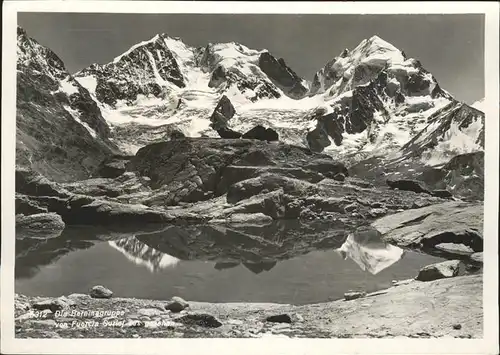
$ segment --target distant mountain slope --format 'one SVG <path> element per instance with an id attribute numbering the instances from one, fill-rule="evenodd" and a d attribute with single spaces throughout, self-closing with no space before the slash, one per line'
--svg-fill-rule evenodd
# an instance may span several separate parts
<path id="1" fill-rule="evenodd" d="M 17 65 L 16 164 L 24 166 L 28 166 L 54 180 L 59 181 L 81 179 L 91 176 L 99 163 L 106 157 L 118 151 L 109 140 L 110 130 L 97 105 L 92 99 L 86 89 L 81 85 L 67 72 L 62 61 L 50 50 L 27 36 L 24 30 L 18 27 L 17 36 Z"/>

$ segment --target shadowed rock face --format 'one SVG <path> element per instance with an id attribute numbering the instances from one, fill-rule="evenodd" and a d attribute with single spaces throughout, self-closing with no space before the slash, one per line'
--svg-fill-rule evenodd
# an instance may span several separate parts
<path id="1" fill-rule="evenodd" d="M 222 130 L 224 131 L 229 129 L 227 125 L 228 121 L 234 116 L 236 112 L 234 107 L 231 102 L 226 95 L 223 95 L 216 106 L 212 115 L 210 118 L 212 128 L 213 128 L 217 131 Z M 227 137 L 224 137 L 221 135 L 222 139 Z"/>
<path id="2" fill-rule="evenodd" d="M 375 112 L 381 112 L 386 115 L 385 119 L 388 120 L 388 114 L 383 104 L 376 91 L 375 83 L 371 83 L 367 86 L 363 86 L 355 88 L 352 93 L 352 97 L 342 102 L 342 104 L 333 107 L 333 112 L 328 114 L 320 115 L 316 119 L 318 123 L 315 129 L 308 133 L 307 140 L 312 150 L 320 152 L 325 148 L 331 145 L 329 137 L 333 140 L 334 144 L 338 146 L 342 144 L 344 134 L 354 134 L 363 132 L 372 124 Z"/>
<path id="3" fill-rule="evenodd" d="M 18 28 L 17 38 L 18 48 L 17 70 L 16 161 L 18 165 L 30 167 L 56 181 L 64 181 L 87 178 L 94 173 L 99 162 L 117 150 L 108 139 L 110 133 L 108 125 L 104 120 L 96 103 L 92 100 L 88 91 L 83 87 L 67 72 L 62 61 L 50 50 L 27 36 L 23 29 Z"/>
<path id="4" fill-rule="evenodd" d="M 279 88 L 283 90 L 290 97 L 298 99 L 304 97 L 308 90 L 303 84 L 301 78 L 291 69 L 287 66 L 282 58 L 278 59 L 278 60 L 268 52 L 263 52 L 259 58 L 259 66 L 265 74 L 269 76 Z"/>

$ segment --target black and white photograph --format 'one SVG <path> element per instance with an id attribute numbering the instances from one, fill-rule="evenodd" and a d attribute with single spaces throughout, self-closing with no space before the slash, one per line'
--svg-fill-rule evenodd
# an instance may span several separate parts
<path id="1" fill-rule="evenodd" d="M 485 313 L 498 321 L 498 308 L 486 308 L 487 293 L 485 271 L 496 272 L 498 225 L 486 225 L 486 213 L 498 213 L 498 129 L 499 99 L 486 91 L 489 72 L 498 84 L 498 52 L 491 73 L 487 66 L 487 10 L 470 13 L 361 13 L 308 13 L 169 13 L 166 5 L 157 13 L 113 13 L 86 11 L 20 11 L 15 13 L 14 68 L 7 68 L 16 80 L 9 86 L 16 110 L 2 117 L 2 137 L 8 126 L 15 141 L 1 156 L 12 154 L 10 204 L 1 214 L 11 213 L 15 226 L 2 232 L 2 288 L 8 274 L 13 291 L 11 332 L 14 339 L 153 339 L 192 338 L 281 339 L 447 339 L 452 341 L 486 339 Z M 6 253 L 14 260 L 7 274 Z M 499 349 L 498 338 L 487 349 Z M 2 162 L 2 192 L 5 170 Z"/>

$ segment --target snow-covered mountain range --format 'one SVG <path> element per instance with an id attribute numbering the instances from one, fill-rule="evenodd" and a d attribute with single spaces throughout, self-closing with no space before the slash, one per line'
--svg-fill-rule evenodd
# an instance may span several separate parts
<path id="1" fill-rule="evenodd" d="M 51 50 L 40 45 L 18 28 L 18 163 L 36 165 L 35 161 L 44 161 L 42 172 L 57 178 L 56 170 L 62 170 L 69 151 L 60 152 L 32 143 L 42 141 L 44 146 L 75 147 L 82 145 L 101 156 L 113 154 L 135 154 L 143 145 L 170 139 L 171 132 L 178 131 L 189 137 L 218 137 L 221 133 L 214 129 L 213 112 L 221 100 L 232 107 L 230 117 L 224 117 L 225 129 L 240 134 L 260 125 L 276 131 L 280 141 L 336 156 L 351 164 L 373 157 L 388 159 L 414 159 L 423 164 L 434 166 L 446 163 L 455 155 L 484 150 L 484 112 L 455 100 L 422 65 L 418 60 L 410 58 L 391 44 L 376 36 L 364 40 L 352 50 L 346 49 L 317 72 L 311 83 L 300 77 L 280 58 L 276 58 L 267 50 L 254 50 L 237 43 L 218 43 L 199 48 L 190 47 L 180 39 L 161 34 L 135 45 L 105 65 L 94 64 L 74 74 L 68 73 L 60 59 Z M 75 152 L 72 163 L 79 176 L 95 167 L 96 161 L 85 159 Z M 64 129 L 72 132 L 65 136 L 61 131 L 61 122 L 65 122 Z M 55 138 L 40 137 L 40 131 Z M 48 160 L 46 149 L 51 150 Z"/>

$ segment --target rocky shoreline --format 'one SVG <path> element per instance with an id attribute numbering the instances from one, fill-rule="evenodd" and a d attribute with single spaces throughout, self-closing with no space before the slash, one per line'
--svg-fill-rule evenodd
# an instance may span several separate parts
<path id="1" fill-rule="evenodd" d="M 451 337 L 460 338 L 481 338 L 483 333 L 482 295 L 483 279 L 479 273 L 457 276 L 448 272 L 451 265 L 443 265 L 438 275 L 434 274 L 431 281 L 419 281 L 418 278 L 396 282 L 388 289 L 352 297 L 346 294 L 344 299 L 324 303 L 301 305 L 258 303 L 220 303 L 186 302 L 177 298 L 167 301 L 113 297 L 95 299 L 95 295 L 73 294 L 57 298 L 31 297 L 15 294 L 15 333 L 18 338 L 185 338 L 201 337 L 212 338 L 258 338 L 272 336 L 299 338 L 382 338 L 400 337 L 421 338 Z"/>

